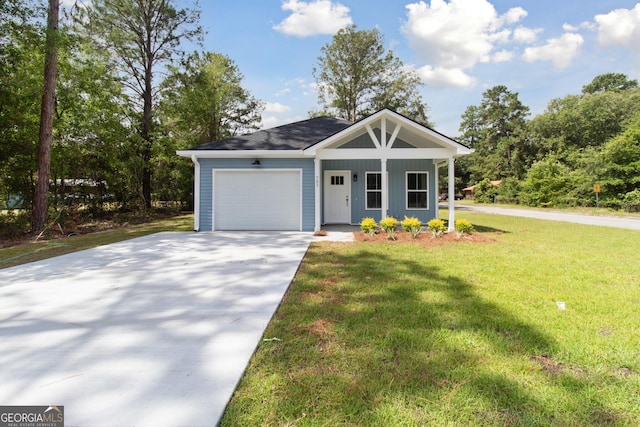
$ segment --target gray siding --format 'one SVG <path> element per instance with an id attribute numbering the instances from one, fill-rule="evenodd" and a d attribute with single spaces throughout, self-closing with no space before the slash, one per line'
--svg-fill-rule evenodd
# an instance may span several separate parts
<path id="1" fill-rule="evenodd" d="M 346 149 L 369 148 L 376 148 L 368 133 L 365 133 L 355 138 L 351 141 L 340 146 L 338 149 Z M 416 148 L 404 141 L 397 137 L 393 145 L 394 148 Z M 372 130 L 379 142 L 381 139 L 381 131 L 378 127 Z M 392 134 L 387 132 L 387 142 L 391 139 Z"/>
<path id="2" fill-rule="evenodd" d="M 260 159 L 261 165 L 256 168 L 263 169 L 302 169 L 302 230 L 307 231 L 313 231 L 314 227 L 315 201 L 315 195 L 314 163 L 312 159 Z M 212 200 L 213 194 L 212 183 L 213 169 L 253 169 L 257 167 L 250 164 L 255 160 L 251 158 L 233 159 L 199 159 L 200 167 L 200 231 L 212 231 Z"/>
<path id="3" fill-rule="evenodd" d="M 432 160 L 387 160 L 387 166 L 389 185 L 389 208 L 386 215 L 402 220 L 405 215 L 418 217 L 424 224 L 437 216 L 437 190 L 435 186 L 435 166 Z M 328 170 L 350 170 L 352 179 L 354 174 L 357 174 L 358 180 L 351 183 L 351 224 L 357 224 L 365 217 L 372 217 L 378 221 L 381 216 L 381 210 L 367 210 L 365 202 L 365 172 L 379 172 L 381 168 L 379 160 L 324 160 L 322 164 L 323 171 Z M 406 210 L 406 171 L 420 172 L 424 171 L 428 172 L 428 195 L 429 205 L 427 210 Z"/>

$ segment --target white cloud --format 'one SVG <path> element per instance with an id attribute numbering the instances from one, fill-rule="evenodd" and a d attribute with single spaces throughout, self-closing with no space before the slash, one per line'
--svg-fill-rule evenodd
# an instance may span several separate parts
<path id="1" fill-rule="evenodd" d="M 281 124 L 281 119 L 278 118 L 274 116 L 267 117 L 263 116 L 260 125 L 260 129 L 269 129 L 275 127 L 279 124 Z"/>
<path id="2" fill-rule="evenodd" d="M 276 92 L 275 96 L 278 97 L 283 96 L 291 92 L 291 88 L 287 87 L 286 87 Z"/>
<path id="3" fill-rule="evenodd" d="M 543 28 L 538 28 L 534 29 L 521 26 L 514 30 L 513 37 L 514 41 L 522 43 L 530 44 L 536 41 L 539 33 L 543 31 Z"/>
<path id="4" fill-rule="evenodd" d="M 640 49 L 640 2 L 632 9 L 617 9 L 612 11 L 607 14 L 597 15 L 594 17 L 598 30 L 598 39 L 600 44 L 605 45 L 615 45 L 630 46 L 636 49 Z"/>
<path id="5" fill-rule="evenodd" d="M 514 53 L 512 51 L 502 50 L 492 55 L 492 61 L 496 63 L 509 61 L 514 57 Z"/>
<path id="6" fill-rule="evenodd" d="M 567 23 L 564 23 L 562 27 L 565 32 L 577 32 L 581 29 L 595 30 L 597 28 L 594 22 L 584 21 L 586 22 L 583 22 L 577 26 L 572 25 Z"/>
<path id="7" fill-rule="evenodd" d="M 547 61 L 551 61 L 556 68 L 564 68 L 568 67 L 579 52 L 580 48 L 584 41 L 581 35 L 573 33 L 565 33 L 559 38 L 548 39 L 546 45 L 526 48 L 522 57 L 526 62 Z"/>
<path id="8" fill-rule="evenodd" d="M 459 68 L 453 68 L 437 67 L 435 68 L 427 64 L 416 71 L 423 81 L 428 84 L 450 86 L 466 88 L 473 87 L 477 80 L 465 73 L 463 69 Z"/>
<path id="9" fill-rule="evenodd" d="M 306 2 L 297 0 L 286 0 L 282 5 L 282 9 L 286 11 L 290 11 L 291 15 L 272 28 L 283 33 L 300 37 L 305 37 L 320 34 L 334 34 L 341 29 L 353 23 L 349 13 L 350 9 L 347 7 L 329 0 L 315 0 L 310 2 Z"/>
<path id="10" fill-rule="evenodd" d="M 290 111 L 291 109 L 290 107 L 276 102 L 274 103 L 266 102 L 265 105 L 265 109 L 264 111 L 268 113 L 284 113 Z"/>
<path id="11" fill-rule="evenodd" d="M 260 129 L 267 129 L 299 121 L 309 118 L 302 115 L 294 115 L 296 116 L 284 117 L 278 117 L 274 116 L 264 117 L 264 115 L 260 124 Z"/>
<path id="12" fill-rule="evenodd" d="M 469 86 L 476 81 L 465 72 L 480 62 L 502 61 L 506 59 L 506 54 L 491 55 L 495 44 L 507 44 L 512 38 L 513 31 L 505 26 L 515 24 L 527 15 L 526 11 L 519 7 L 509 9 L 504 15 L 499 15 L 493 5 L 486 0 L 432 0 L 430 5 L 422 1 L 407 5 L 407 20 L 403 27 L 403 31 L 421 61 L 428 65 L 422 68 L 421 75 L 426 82 L 437 81 L 442 84 L 448 83 L 458 86 Z"/>
<path id="13" fill-rule="evenodd" d="M 516 23 L 528 15 L 527 11 L 520 7 L 510 8 L 503 16 L 503 20 L 508 24 Z"/>
<path id="14" fill-rule="evenodd" d="M 298 77 L 285 81 L 284 82 L 284 87 L 275 93 L 275 97 L 280 97 L 289 94 L 293 93 L 297 95 L 301 94 L 305 96 L 309 95 L 309 90 L 314 88 L 308 85 L 305 78 Z"/>

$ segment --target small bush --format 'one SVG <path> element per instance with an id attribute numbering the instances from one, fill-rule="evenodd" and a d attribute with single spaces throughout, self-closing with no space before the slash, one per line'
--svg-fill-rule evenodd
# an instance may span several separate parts
<path id="1" fill-rule="evenodd" d="M 473 224 L 472 226 L 471 222 L 465 219 L 459 219 L 455 221 L 455 227 L 456 235 L 459 239 L 464 233 L 470 233 L 474 231 Z"/>
<path id="2" fill-rule="evenodd" d="M 473 192 L 473 197 L 474 203 L 485 204 L 494 203 L 496 197 L 498 193 L 498 189 L 490 180 L 485 178 L 477 184 Z"/>
<path id="3" fill-rule="evenodd" d="M 395 240 L 396 238 L 396 231 L 398 223 L 398 220 L 395 218 L 390 216 L 385 218 L 380 221 L 380 227 L 385 231 L 386 231 L 390 240 Z"/>
<path id="4" fill-rule="evenodd" d="M 640 212 L 640 190 L 638 189 L 633 190 L 633 191 L 626 193 L 622 201 L 622 207 L 628 212 Z"/>
<path id="5" fill-rule="evenodd" d="M 431 231 L 434 237 L 440 237 L 446 230 L 447 229 L 443 220 L 439 219 L 436 218 L 429 221 L 427 224 L 428 229 Z"/>
<path id="6" fill-rule="evenodd" d="M 374 235 L 376 231 L 378 225 L 374 219 L 370 217 L 366 217 L 361 221 L 360 226 L 361 230 L 365 233 L 370 236 Z"/>
<path id="7" fill-rule="evenodd" d="M 405 216 L 404 220 L 400 223 L 403 229 L 411 234 L 412 238 L 417 238 L 417 237 L 421 231 L 421 224 L 420 220 L 415 217 L 409 217 Z"/>
<path id="8" fill-rule="evenodd" d="M 27 211 L 20 210 L 12 211 L 14 210 L 9 210 L 4 213 L 0 212 L 0 238 L 12 238 L 21 237 L 30 231 L 30 218 Z"/>

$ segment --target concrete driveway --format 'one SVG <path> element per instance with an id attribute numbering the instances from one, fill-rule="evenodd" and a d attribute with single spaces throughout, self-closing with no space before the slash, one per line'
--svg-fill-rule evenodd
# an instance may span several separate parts
<path id="1" fill-rule="evenodd" d="M 262 335 L 293 277 L 313 237 L 308 233 L 161 233 L 0 271 L 0 405 L 64 405 L 66 426 L 215 426 Z"/>

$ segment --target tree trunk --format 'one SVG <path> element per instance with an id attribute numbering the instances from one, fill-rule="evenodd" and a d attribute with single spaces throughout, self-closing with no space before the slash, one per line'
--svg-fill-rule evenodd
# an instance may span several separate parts
<path id="1" fill-rule="evenodd" d="M 32 214 L 31 223 L 32 231 L 39 231 L 43 229 L 46 223 L 48 215 L 48 200 L 51 154 L 51 148 L 53 137 L 53 123 L 55 104 L 55 92 L 57 65 L 59 11 L 59 0 L 49 0 L 46 40 L 46 47 L 44 71 L 44 84 L 41 108 L 40 125 L 37 154 L 37 177 L 32 207 Z"/>
<path id="2" fill-rule="evenodd" d="M 151 163 L 153 140 L 152 128 L 153 124 L 153 98 L 153 73 L 152 71 L 153 57 L 144 58 L 146 63 L 145 70 L 145 88 L 143 94 L 143 107 L 142 130 L 143 147 L 142 156 L 143 161 L 142 172 L 142 187 L 145 209 L 150 209 L 152 205 L 151 192 Z M 148 28 L 146 44 L 148 53 L 152 48 L 151 41 L 151 29 Z"/>

